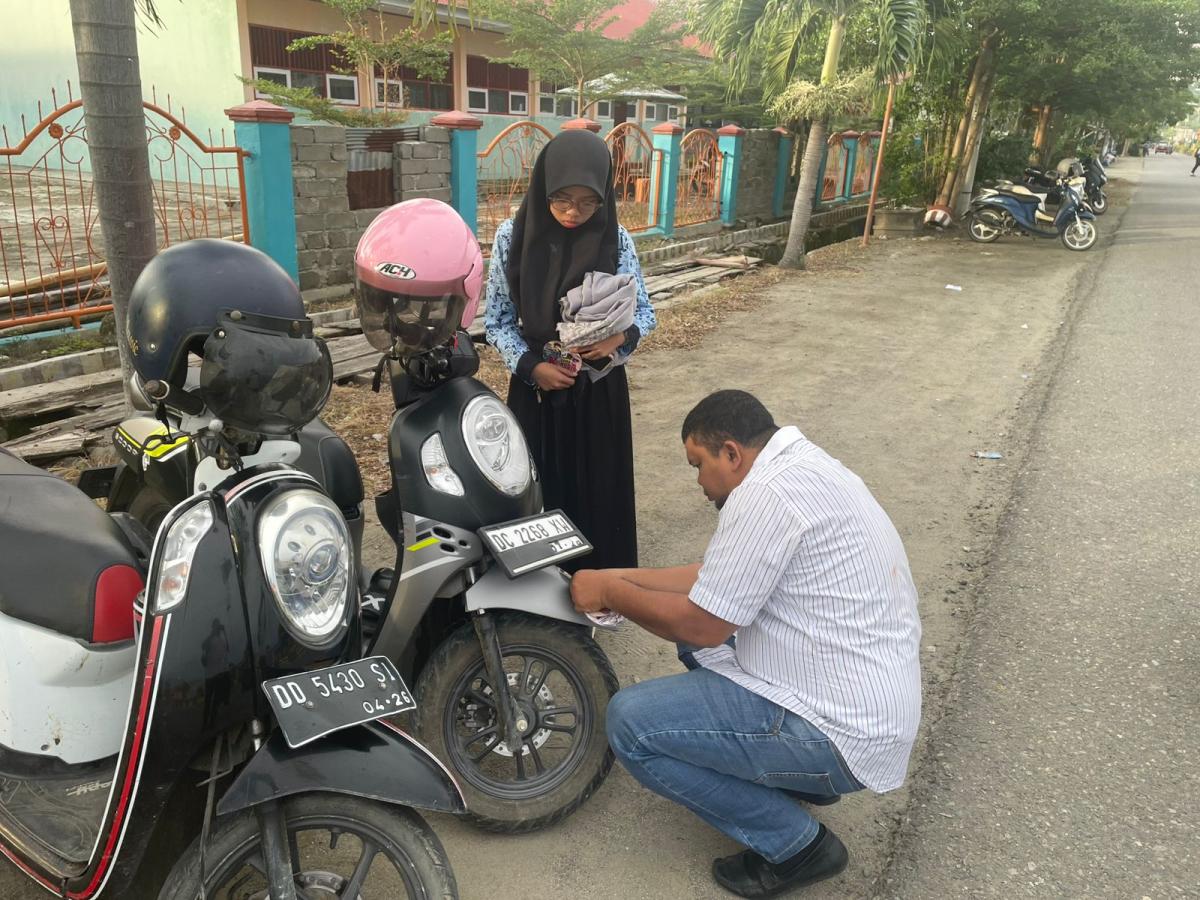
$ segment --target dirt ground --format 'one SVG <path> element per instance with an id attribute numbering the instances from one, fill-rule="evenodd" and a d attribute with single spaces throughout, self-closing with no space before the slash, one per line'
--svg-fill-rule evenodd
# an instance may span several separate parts
<path id="1" fill-rule="evenodd" d="M 652 338 L 630 363 L 642 564 L 669 565 L 700 559 L 716 521 L 683 457 L 678 428 L 690 406 L 714 389 L 739 386 L 758 395 L 782 424 L 793 424 L 864 478 L 896 523 L 907 549 L 920 595 L 925 703 L 922 733 L 911 769 L 916 778 L 937 779 L 936 725 L 970 625 L 974 592 L 1025 449 L 1031 410 L 1040 400 L 1080 273 L 1105 252 L 1106 238 L 1091 253 L 1071 254 L 1057 242 L 1008 238 L 988 247 L 943 239 L 875 241 L 865 252 L 853 244 L 835 245 L 816 254 L 809 272 L 741 280 L 736 290 L 712 292 L 663 316 L 663 334 L 676 327 L 679 339 Z M 448 850 L 464 900 L 511 893 L 547 897 L 689 900 L 727 896 L 710 880 L 710 860 L 736 850 L 731 842 L 682 809 L 642 789 L 618 766 L 590 802 L 565 822 L 543 833 L 514 837 L 480 834 L 451 816 L 429 817 Z M 861 898 L 884 892 L 879 880 L 905 821 L 908 788 L 880 796 L 862 792 L 818 813 L 851 849 L 849 870 L 804 894 L 816 898 Z M 328 411 L 331 423 L 346 430 L 375 489 L 381 483 L 389 400 L 356 386 L 339 390 Z M 680 670 L 672 647 L 632 626 L 599 636 L 624 685 Z M 7 865 L 0 865 L 0 896 L 31 897 L 39 892 Z M 380 529 L 372 526 L 365 549 L 368 563 L 390 565 L 394 553 Z M 1118 215 L 1125 193 L 1118 182 L 1102 230 Z M 1004 455 L 1000 460 L 973 456 L 990 450 Z M 489 378 L 501 376 L 492 360 Z"/>
<path id="2" fill-rule="evenodd" d="M 663 328 L 630 363 L 633 405 L 641 560 L 645 566 L 671 565 L 700 559 L 716 520 L 683 457 L 677 429 L 690 406 L 712 390 L 737 386 L 759 395 L 781 423 L 793 423 L 863 477 L 895 521 L 907 547 L 921 598 L 925 713 L 913 770 L 938 754 L 928 743 L 969 625 L 973 593 L 1025 447 L 1026 410 L 1036 405 L 1079 274 L 1105 250 L 1103 241 L 1091 254 L 1070 254 L 1057 242 L 1009 238 L 985 248 L 958 238 L 876 241 L 865 251 L 850 242 L 817 252 L 807 273 L 762 275 L 673 308 L 662 316 Z M 710 859 L 733 851 L 733 844 L 685 811 L 641 789 L 619 766 L 586 806 L 556 829 L 516 838 L 479 834 L 451 817 L 433 817 L 467 900 L 506 890 L 578 898 L 714 898 L 726 896 L 710 879 Z M 906 813 L 907 788 L 886 795 L 856 794 L 819 815 L 851 848 L 851 866 L 844 876 L 807 892 L 806 897 L 872 897 Z M 672 647 L 632 626 L 600 637 L 624 685 L 679 671 Z M 394 550 L 375 527 L 365 546 L 368 563 L 390 564 Z M 380 417 L 371 434 L 383 433 L 389 408 L 381 397 Z M 999 452 L 1002 459 L 980 459 L 975 452 Z M 1118 209 L 1126 192 L 1118 185 L 1113 198 Z"/>

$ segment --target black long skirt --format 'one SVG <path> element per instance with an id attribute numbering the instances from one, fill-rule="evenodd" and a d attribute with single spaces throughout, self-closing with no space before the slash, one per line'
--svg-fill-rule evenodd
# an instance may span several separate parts
<path id="1" fill-rule="evenodd" d="M 632 432 L 628 384 L 624 367 L 618 366 L 596 383 L 582 376 L 571 390 L 542 393 L 514 376 L 510 383 L 508 403 L 526 436 L 541 479 L 545 509 L 562 509 L 595 547 L 592 553 L 563 565 L 566 570 L 637 567 L 637 547 Z"/>

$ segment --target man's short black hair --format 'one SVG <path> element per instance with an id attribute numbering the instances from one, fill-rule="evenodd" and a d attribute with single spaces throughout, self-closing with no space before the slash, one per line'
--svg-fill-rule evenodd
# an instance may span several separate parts
<path id="1" fill-rule="evenodd" d="M 757 398 L 747 392 L 739 390 L 721 390 L 706 397 L 689 412 L 682 425 L 681 438 L 685 443 L 689 437 L 715 455 L 724 443 L 731 440 L 741 445 L 760 450 L 778 429 L 770 413 Z"/>

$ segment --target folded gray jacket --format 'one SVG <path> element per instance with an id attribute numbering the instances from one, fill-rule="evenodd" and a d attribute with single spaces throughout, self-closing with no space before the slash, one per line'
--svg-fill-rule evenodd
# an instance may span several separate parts
<path id="1" fill-rule="evenodd" d="M 637 303 L 637 277 L 631 274 L 611 274 L 600 272 L 585 273 L 583 284 L 570 290 L 560 301 L 561 321 L 557 326 L 560 340 L 565 347 L 576 348 L 597 343 L 624 332 L 633 324 Z"/>

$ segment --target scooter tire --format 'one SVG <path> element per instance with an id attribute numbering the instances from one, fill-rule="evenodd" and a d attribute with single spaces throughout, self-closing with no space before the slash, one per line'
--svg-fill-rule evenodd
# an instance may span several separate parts
<path id="1" fill-rule="evenodd" d="M 968 234 L 973 241 L 981 243 L 992 243 L 999 239 L 1003 231 L 1003 219 L 999 212 L 989 209 L 972 211 L 968 225 Z"/>
<path id="2" fill-rule="evenodd" d="M 593 710 L 580 758 L 568 776 L 543 794 L 520 798 L 500 796 L 483 788 L 456 763 L 448 745 L 447 730 L 453 732 L 454 696 L 462 678 L 483 665 L 481 649 L 472 624 L 461 626 L 437 647 L 421 672 L 415 687 L 417 711 L 416 729 L 418 738 L 454 773 L 467 803 L 466 819 L 483 831 L 516 834 L 540 830 L 567 818 L 594 793 L 607 776 L 615 760 L 604 727 L 607 704 L 620 686 L 609 660 L 585 628 L 556 620 L 513 612 L 499 614 L 496 624 L 503 656 L 520 655 L 521 647 L 550 651 L 570 665 Z"/>
<path id="3" fill-rule="evenodd" d="M 1084 252 L 1092 248 L 1098 240 L 1098 232 L 1091 220 L 1081 220 L 1081 226 L 1069 226 L 1060 233 L 1060 239 L 1066 249 L 1076 252 Z M 1088 238 L 1073 243 L 1069 235 L 1075 235 L 1077 228 L 1082 228 L 1089 234 Z"/>
<path id="4" fill-rule="evenodd" d="M 1094 198 L 1089 198 L 1089 204 L 1093 212 L 1097 215 L 1104 215 L 1108 209 L 1107 197 L 1102 190 L 1096 194 Z"/>
<path id="5" fill-rule="evenodd" d="M 146 487 L 142 487 L 130 502 L 127 512 L 131 516 L 145 527 L 152 535 L 156 533 L 162 522 L 173 507 L 172 503 L 155 491 Z"/>
<path id="6" fill-rule="evenodd" d="M 459 894 L 446 852 L 436 835 L 420 815 L 411 809 L 340 794 L 314 792 L 293 797 L 282 802 L 287 827 L 332 820 L 355 825 L 364 830 L 390 858 L 406 860 L 409 875 L 416 879 L 425 900 L 458 900 Z M 208 896 L 215 896 L 223 876 L 236 876 L 238 869 L 225 874 L 226 869 L 260 841 L 259 824 L 253 808 L 215 821 L 205 855 L 206 891 Z M 199 835 L 175 864 L 158 894 L 158 900 L 197 900 L 200 896 L 200 839 Z M 347 830 L 345 834 L 362 835 L 357 832 Z"/>

